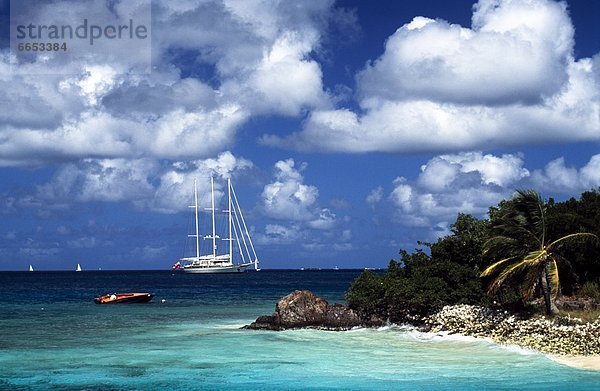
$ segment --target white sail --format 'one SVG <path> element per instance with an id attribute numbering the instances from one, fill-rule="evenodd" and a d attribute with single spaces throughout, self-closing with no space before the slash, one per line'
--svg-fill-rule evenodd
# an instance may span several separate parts
<path id="1" fill-rule="evenodd" d="M 33 265 L 29 265 L 29 272 L 33 272 L 34 270 L 32 266 Z"/>
<path id="2" fill-rule="evenodd" d="M 211 233 L 202 237 L 199 230 L 199 212 L 197 182 L 194 180 L 194 205 L 190 206 L 194 211 L 195 233 L 187 236 L 195 238 L 195 255 L 182 258 L 172 267 L 181 268 L 184 272 L 205 274 L 212 273 L 236 273 L 245 271 L 248 267 L 253 266 L 258 272 L 258 258 L 247 228 L 242 212 L 230 179 L 227 182 L 227 209 L 221 211 L 227 215 L 227 238 L 221 238 L 217 233 L 216 228 L 215 183 L 211 176 L 211 207 L 207 208 L 211 213 Z M 206 254 L 201 254 L 200 239 L 210 240 L 211 250 Z M 234 260 L 234 240 L 236 244 L 236 254 L 238 259 Z M 227 246 L 218 246 L 221 241 L 229 242 Z"/>
<path id="3" fill-rule="evenodd" d="M 81 272 L 82 270 L 80 265 L 78 262 L 76 269 L 77 272 Z"/>

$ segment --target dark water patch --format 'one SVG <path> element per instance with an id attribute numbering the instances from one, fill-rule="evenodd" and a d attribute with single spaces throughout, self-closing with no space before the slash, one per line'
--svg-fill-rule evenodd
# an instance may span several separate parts
<path id="1" fill-rule="evenodd" d="M 199 369 L 215 369 L 224 367 L 224 364 L 212 363 L 195 363 L 189 365 L 188 368 Z"/>
<path id="2" fill-rule="evenodd" d="M 146 369 L 142 367 L 136 366 L 125 366 L 127 367 L 123 367 L 119 368 L 118 373 L 120 373 L 120 376 L 129 377 L 141 377 L 145 375 L 146 373 Z"/>
<path id="3" fill-rule="evenodd" d="M 68 391 L 118 391 L 139 390 L 139 388 L 135 387 L 122 386 L 116 387 L 108 383 L 101 384 L 79 384 L 75 385 L 71 384 L 53 384 L 46 388 L 47 390 Z"/>

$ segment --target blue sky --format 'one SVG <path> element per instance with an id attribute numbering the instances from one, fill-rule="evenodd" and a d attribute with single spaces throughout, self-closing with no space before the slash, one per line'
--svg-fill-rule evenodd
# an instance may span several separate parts
<path id="1" fill-rule="evenodd" d="M 0 270 L 25 270 L 31 263 L 37 270 L 73 269 L 78 262 L 85 269 L 166 269 L 185 253 L 193 178 L 197 178 L 205 191 L 211 173 L 218 179 L 232 178 L 249 223 L 263 268 L 338 267 L 384 267 L 400 248 L 414 249 L 418 240 L 431 241 L 445 234 L 459 211 L 484 217 L 488 207 L 511 195 L 516 188 L 533 188 L 560 201 L 600 186 L 600 2 L 588 0 L 554 1 L 539 0 L 423 1 L 153 1 L 150 47 L 96 46 L 96 52 L 78 57 L 40 57 L 25 62 L 11 58 L 8 0 L 1 0 L 0 71 Z M 50 3 L 30 0 L 24 12 L 30 20 L 47 21 L 66 15 L 76 18 L 125 15 L 136 2 L 61 0 Z M 139 72 L 151 59 L 151 73 Z"/>

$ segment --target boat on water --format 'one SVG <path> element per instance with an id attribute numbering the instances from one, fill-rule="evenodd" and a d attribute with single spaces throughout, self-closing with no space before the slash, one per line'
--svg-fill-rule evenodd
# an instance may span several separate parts
<path id="1" fill-rule="evenodd" d="M 32 266 L 33 265 L 29 265 L 29 272 L 33 272 L 34 270 Z"/>
<path id="2" fill-rule="evenodd" d="M 118 293 L 108 294 L 94 298 L 94 302 L 97 304 L 106 304 L 129 303 L 142 303 L 149 302 L 154 296 L 154 294 L 144 292 L 140 293 Z"/>
<path id="3" fill-rule="evenodd" d="M 187 236 L 195 239 L 195 255 L 181 258 L 173 267 L 174 271 L 178 269 L 188 273 L 204 274 L 223 273 L 241 273 L 253 266 L 256 271 L 260 270 L 258 258 L 235 192 L 230 179 L 227 180 L 227 203 L 226 208 L 220 211 L 225 214 L 227 222 L 225 226 L 226 230 L 224 238 L 217 234 L 216 218 L 217 209 L 215 205 L 215 187 L 214 178 L 211 177 L 211 207 L 206 209 L 210 211 L 212 231 L 202 237 L 199 231 L 199 210 L 197 180 L 194 181 L 194 205 L 190 206 L 194 211 L 195 233 Z M 201 238 L 209 243 L 209 250 L 202 254 L 201 249 Z"/>
<path id="4" fill-rule="evenodd" d="M 76 268 L 76 272 L 81 272 L 82 270 L 82 269 L 79 263 L 78 263 Z"/>

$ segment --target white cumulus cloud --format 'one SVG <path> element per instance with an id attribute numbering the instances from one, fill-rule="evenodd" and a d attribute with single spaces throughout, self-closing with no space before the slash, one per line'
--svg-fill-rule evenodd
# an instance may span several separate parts
<path id="1" fill-rule="evenodd" d="M 253 167 L 252 162 L 235 156 L 230 152 L 225 152 L 214 158 L 183 162 L 175 162 L 167 166 L 161 166 L 157 161 L 150 159 L 86 159 L 80 162 L 67 164 L 60 169 L 48 183 L 38 186 L 36 193 L 28 203 L 35 204 L 41 203 L 51 208 L 61 207 L 74 201 L 79 202 L 99 201 L 104 202 L 128 202 L 141 209 L 148 209 L 160 212 L 171 213 L 186 210 L 192 199 L 194 180 L 198 182 L 199 193 L 201 197 L 199 201 L 203 207 L 210 204 L 210 176 L 215 178 L 216 199 L 218 200 L 223 196 L 224 180 Z M 19 205 L 24 206 L 25 200 L 20 200 Z"/>
<path id="2" fill-rule="evenodd" d="M 273 244 L 282 245 L 292 244 L 302 239 L 303 235 L 301 228 L 296 225 L 267 224 L 263 233 L 257 233 L 255 236 L 255 240 L 258 245 L 275 245 Z"/>
<path id="3" fill-rule="evenodd" d="M 598 57 L 575 59 L 573 55 L 574 38 L 573 28 L 565 4 L 547 0 L 481 0 L 475 5 L 471 28 L 454 25 L 445 21 L 418 17 L 400 28 L 387 40 L 384 53 L 356 75 L 360 112 L 345 108 L 313 110 L 301 130 L 288 136 L 264 135 L 261 140 L 267 145 L 310 151 L 372 152 L 457 151 L 483 148 L 489 146 L 512 146 L 546 141 L 563 142 L 600 139 L 600 89 Z"/>
<path id="4" fill-rule="evenodd" d="M 586 164 L 579 167 L 567 164 L 563 156 L 550 161 L 541 169 L 526 169 L 524 154 L 506 154 L 499 156 L 475 151 L 435 156 L 422 166 L 414 181 L 401 176 L 394 179 L 386 197 L 383 187 L 377 187 L 365 201 L 378 213 L 383 213 L 395 222 L 407 226 L 428 229 L 433 237 L 447 231 L 448 223 L 454 221 L 458 213 L 469 213 L 479 217 L 485 217 L 489 208 L 504 199 L 510 198 L 517 189 L 532 188 L 546 196 L 559 197 L 563 195 L 573 196 L 579 193 L 600 187 L 600 154 L 593 155 Z M 388 213 L 391 207 L 392 213 Z"/>
<path id="5" fill-rule="evenodd" d="M 268 184 L 264 187 L 262 194 L 262 204 L 266 215 L 273 218 L 284 220 L 307 221 L 316 217 L 315 215 L 317 207 L 318 189 L 314 186 L 304 184 L 304 180 L 302 172 L 306 167 L 306 164 L 301 164 L 297 168 L 294 159 L 289 159 L 280 161 L 275 164 L 275 181 Z"/>
<path id="6" fill-rule="evenodd" d="M 351 230 L 347 228 L 351 220 L 349 216 L 340 216 L 338 210 L 350 208 L 349 202 L 338 199 L 333 199 L 328 203 L 331 207 L 324 207 L 319 198 L 319 190 L 316 186 L 306 183 L 304 173 L 309 166 L 305 163 L 298 163 L 292 158 L 275 162 L 272 180 L 264 186 L 260 197 L 259 208 L 268 221 L 263 231 L 256 232 L 258 239 L 262 244 L 288 245 L 294 242 L 308 252 L 318 249 L 330 251 L 346 251 L 352 248 L 351 241 L 352 237 Z M 332 241 L 338 245 L 333 246 Z"/>
<path id="7" fill-rule="evenodd" d="M 367 196 L 365 200 L 369 205 L 373 206 L 378 203 L 383 199 L 384 191 L 383 187 L 379 186 L 378 187 L 372 190 L 371 191 Z"/>
<path id="8" fill-rule="evenodd" d="M 160 0 L 152 2 L 151 50 L 119 51 L 118 44 L 110 50 L 99 42 L 95 48 L 105 56 L 84 56 L 80 60 L 55 64 L 40 56 L 36 61 L 14 65 L 16 59 L 5 50 L 0 52 L 0 88 L 0 104 L 11 109 L 0 111 L 0 166 L 34 166 L 56 161 L 76 161 L 84 159 L 115 159 L 164 158 L 174 160 L 209 158 L 227 149 L 235 142 L 237 130 L 252 117 L 273 114 L 296 116 L 308 109 L 329 107 L 329 98 L 323 87 L 321 66 L 311 55 L 321 44 L 323 35 L 336 12 L 332 1 L 299 1 L 291 8 L 287 2 L 276 0 L 237 1 L 221 0 L 174 2 Z M 132 2 L 58 0 L 51 3 L 41 1 L 28 7 L 26 17 L 33 21 L 78 21 L 86 17 L 101 21 L 114 14 L 125 15 L 139 5 Z M 139 64 L 149 60 L 142 53 L 152 54 L 152 73 L 138 73 Z"/>
<path id="9" fill-rule="evenodd" d="M 481 181 L 485 184 L 494 184 L 505 187 L 518 181 L 525 177 L 529 176 L 529 171 L 523 167 L 523 161 L 521 157 L 510 154 L 506 154 L 500 157 L 489 154 L 484 155 L 480 152 L 470 152 L 451 155 L 443 155 L 435 157 L 426 164 L 421 167 L 421 173 L 419 177 L 419 184 L 428 190 L 439 191 L 449 187 L 460 173 L 477 172 L 481 177 Z"/>
<path id="10" fill-rule="evenodd" d="M 484 215 L 489 207 L 494 205 L 502 199 L 510 196 L 514 189 L 530 178 L 530 172 L 524 166 L 523 158 L 519 155 L 506 154 L 499 156 L 477 152 L 464 152 L 464 153 L 435 156 L 422 166 L 420 172 L 414 181 L 410 181 L 404 177 L 394 179 L 388 199 L 396 210 L 397 221 L 404 225 L 420 227 L 444 227 L 448 221 L 453 221 L 458 213 L 470 213 L 480 216 Z"/>
<path id="11" fill-rule="evenodd" d="M 543 190 L 571 194 L 588 190 L 600 187 L 600 154 L 592 156 L 588 162 L 580 168 L 572 166 L 567 166 L 565 159 L 561 157 L 551 161 L 542 169 L 533 171 L 531 181 L 534 187 Z"/>
<path id="12" fill-rule="evenodd" d="M 401 27 L 387 40 L 384 54 L 360 73 L 358 79 L 360 91 L 369 100 L 380 98 L 390 100 L 399 100 L 409 98 L 423 98 L 442 102 L 503 104 L 518 102 L 539 102 L 544 95 L 552 95 L 558 91 L 567 79 L 565 64 L 572 51 L 574 31 L 567 13 L 565 4 L 535 0 L 483 0 L 476 3 L 471 29 L 439 20 L 417 17 L 410 23 Z"/>

